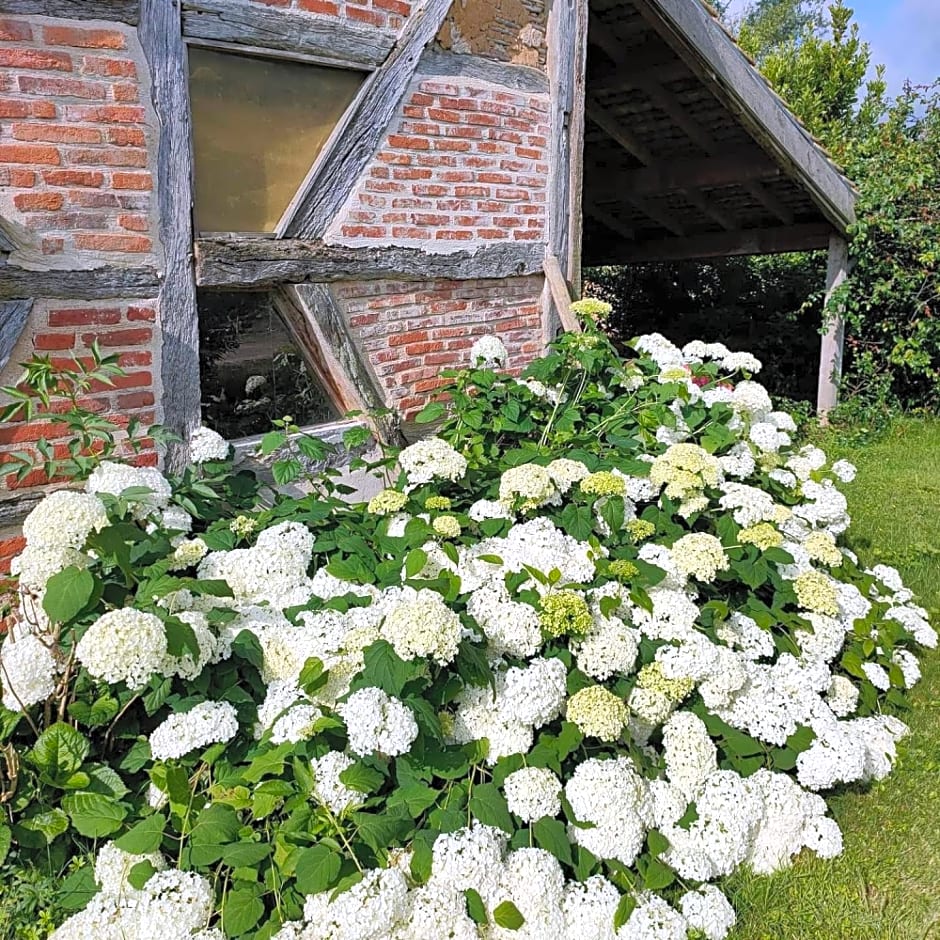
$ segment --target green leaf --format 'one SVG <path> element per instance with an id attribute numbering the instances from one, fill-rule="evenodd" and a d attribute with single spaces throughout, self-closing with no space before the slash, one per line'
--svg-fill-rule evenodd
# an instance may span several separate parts
<path id="1" fill-rule="evenodd" d="M 519 910 L 512 902 L 507 900 L 501 903 L 494 909 L 493 916 L 495 923 L 504 928 L 511 930 L 517 930 L 521 928 L 525 922 L 525 919 Z"/>
<path id="2" fill-rule="evenodd" d="M 443 418 L 446 414 L 446 408 L 441 402 L 430 402 L 421 409 L 415 417 L 414 421 L 419 424 L 433 423 Z"/>
<path id="3" fill-rule="evenodd" d="M 390 644 L 384 640 L 378 640 L 364 651 L 364 667 L 358 680 L 368 686 L 378 687 L 390 695 L 400 697 L 405 686 L 415 674 L 414 666 L 401 659 Z"/>
<path id="4" fill-rule="evenodd" d="M 295 874 L 298 889 L 304 894 L 315 894 L 326 890 L 334 886 L 339 878 L 342 866 L 342 858 L 338 853 L 323 845 L 316 845 L 301 852 L 296 863 Z"/>
<path id="5" fill-rule="evenodd" d="M 413 820 L 407 815 L 404 807 L 395 807 L 382 814 L 358 812 L 352 814 L 352 820 L 357 827 L 361 840 L 376 852 L 383 851 L 395 844 L 401 842 L 414 828 Z"/>
<path id="6" fill-rule="evenodd" d="M 69 818 L 60 808 L 55 808 L 27 818 L 20 819 L 18 824 L 29 831 L 41 833 L 47 844 L 51 844 L 57 837 L 65 833 L 69 827 Z"/>
<path id="7" fill-rule="evenodd" d="M 435 803 L 440 795 L 439 791 L 422 783 L 417 782 L 397 787 L 388 797 L 388 807 L 402 804 L 406 806 L 411 816 L 416 819 L 426 810 Z"/>
<path id="8" fill-rule="evenodd" d="M 0 823 L 0 865 L 2 865 L 6 858 L 12 843 L 12 830 L 5 823 Z"/>
<path id="9" fill-rule="evenodd" d="M 618 932 L 627 922 L 635 909 L 637 903 L 635 897 L 630 894 L 623 894 L 620 899 L 614 917 L 614 930 Z"/>
<path id="10" fill-rule="evenodd" d="M 283 459 L 275 461 L 272 467 L 272 475 L 276 483 L 280 486 L 286 485 L 296 481 L 301 476 L 304 471 L 304 467 L 300 460 L 294 457 L 288 457 Z"/>
<path id="11" fill-rule="evenodd" d="M 405 573 L 407 578 L 413 578 L 419 574 L 424 568 L 428 559 L 428 555 L 423 549 L 415 548 L 410 551 L 405 559 Z"/>
<path id="12" fill-rule="evenodd" d="M 644 884 L 648 891 L 657 891 L 666 888 L 674 882 L 675 878 L 675 872 L 665 864 L 656 859 L 651 859 L 643 874 Z"/>
<path id="13" fill-rule="evenodd" d="M 299 686 L 307 695 L 312 696 L 327 683 L 329 677 L 328 672 L 324 670 L 324 663 L 316 657 L 309 657 L 305 662 L 299 677 Z"/>
<path id="14" fill-rule="evenodd" d="M 91 704 L 83 701 L 77 701 L 70 703 L 67 710 L 69 715 L 80 723 L 92 728 L 96 728 L 108 723 L 118 714 L 120 706 L 117 700 L 107 692 Z"/>
<path id="15" fill-rule="evenodd" d="M 62 571 L 54 575 L 48 580 L 43 598 L 43 609 L 53 622 L 66 623 L 76 616 L 86 605 L 94 594 L 95 580 L 90 571 L 73 566 L 69 566 Z"/>
<path id="16" fill-rule="evenodd" d="M 222 856 L 223 862 L 233 868 L 256 866 L 271 854 L 272 848 L 270 843 L 236 842 L 225 847 Z"/>
<path id="17" fill-rule="evenodd" d="M 351 789 L 363 793 L 370 793 L 379 788 L 385 780 L 384 776 L 378 771 L 361 762 L 356 762 L 340 773 L 339 778 L 341 782 Z"/>
<path id="18" fill-rule="evenodd" d="M 505 798 L 497 786 L 491 783 L 474 786 L 469 803 L 470 811 L 476 819 L 485 824 L 497 827 L 512 835 L 514 828 Z"/>
<path id="19" fill-rule="evenodd" d="M 89 753 L 90 745 L 85 736 L 64 722 L 57 722 L 41 733 L 31 751 L 27 753 L 27 758 L 39 771 L 44 780 L 58 786 L 77 771 Z"/>
<path id="20" fill-rule="evenodd" d="M 488 922 L 488 918 L 485 905 L 479 893 L 475 889 L 469 888 L 464 890 L 464 894 L 466 901 L 466 907 L 468 916 L 478 925 L 486 925 Z"/>
<path id="21" fill-rule="evenodd" d="M 151 861 L 145 859 L 132 867 L 128 873 L 128 881 L 131 886 L 139 890 L 143 888 L 149 880 L 157 871 Z"/>
<path id="22" fill-rule="evenodd" d="M 457 671 L 467 684 L 477 686 L 492 685 L 494 680 L 484 646 L 478 646 L 465 639 L 460 641 L 456 663 Z"/>
<path id="23" fill-rule="evenodd" d="M 669 849 L 670 844 L 669 840 L 656 829 L 651 829 L 647 834 L 647 844 L 650 852 L 653 857 L 657 857 Z"/>
<path id="24" fill-rule="evenodd" d="M 266 433 L 262 438 L 259 448 L 262 455 L 267 456 L 273 453 L 285 445 L 287 440 L 286 434 L 282 431 L 277 430 L 273 430 Z"/>
<path id="25" fill-rule="evenodd" d="M 59 907 L 66 911 L 76 911 L 85 908 L 93 896 L 98 893 L 99 889 L 94 877 L 94 869 L 92 865 L 85 865 L 66 877 L 58 887 L 56 901 Z"/>
<path id="26" fill-rule="evenodd" d="M 548 817 L 544 817 L 538 820 L 533 824 L 532 829 L 535 839 L 539 846 L 552 854 L 561 862 L 570 866 L 573 865 L 571 845 L 567 835 L 566 827 L 560 820 Z"/>
<path id="27" fill-rule="evenodd" d="M 188 653 L 197 658 L 200 652 L 197 638 L 193 629 L 190 625 L 174 617 L 170 617 L 164 623 L 167 642 L 167 651 L 171 656 L 180 657 Z"/>
<path id="28" fill-rule="evenodd" d="M 110 835 L 120 829 L 127 814 L 127 807 L 123 804 L 97 793 L 81 792 L 65 796 L 62 801 L 62 806 L 68 814 L 76 830 L 82 835 L 92 838 L 100 838 Z"/>
<path id="29" fill-rule="evenodd" d="M 122 836 L 115 840 L 115 845 L 120 849 L 131 854 L 140 855 L 147 854 L 158 851 L 162 843 L 167 819 L 161 814 L 156 814 L 142 820 L 136 824 Z"/>
<path id="30" fill-rule="evenodd" d="M 223 804 L 215 803 L 202 810 L 197 819 L 190 836 L 190 860 L 193 865 L 200 867 L 213 864 L 220 860 L 227 844 L 235 841 L 241 825 L 238 816 L 232 808 Z"/>
<path id="31" fill-rule="evenodd" d="M 588 507 L 569 504 L 561 513 L 559 519 L 560 527 L 570 536 L 580 541 L 587 541 L 593 532 L 594 524 L 594 518 L 592 510 Z"/>
<path id="32" fill-rule="evenodd" d="M 226 894 L 223 900 L 222 915 L 222 927 L 227 937 L 232 938 L 248 934 L 262 918 L 265 908 L 263 901 L 257 895 L 255 887 L 240 887 Z"/>

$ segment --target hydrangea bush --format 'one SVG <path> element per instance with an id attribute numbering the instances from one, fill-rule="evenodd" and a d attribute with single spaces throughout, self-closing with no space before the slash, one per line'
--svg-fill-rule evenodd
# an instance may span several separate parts
<path id="1" fill-rule="evenodd" d="M 372 466 L 387 485 L 366 504 L 348 505 L 329 482 L 307 496 L 260 501 L 243 474 L 231 475 L 226 444 L 204 429 L 194 443 L 195 465 L 171 485 L 159 472 L 104 462 L 79 489 L 54 492 L 29 517 L 19 559 L 19 612 L 0 649 L 0 859 L 62 875 L 57 908 L 73 912 L 54 933 L 56 940 L 274 938 L 281 940 L 440 940 L 447 938 L 721 940 L 736 919 L 717 882 L 743 864 L 762 874 L 784 867 L 802 850 L 835 857 L 842 839 L 821 792 L 886 776 L 906 727 L 895 715 L 918 676 L 918 650 L 936 645 L 936 634 L 893 568 L 863 568 L 844 540 L 849 521 L 838 483 L 852 478 L 853 467 L 792 443 L 794 423 L 752 378 L 761 365 L 753 356 L 698 341 L 679 349 L 657 334 L 641 337 L 622 359 L 592 322 L 604 308 L 584 302 L 585 331 L 564 335 L 518 379 L 499 372 L 506 351 L 490 336 L 471 351 L 471 367 L 450 374 L 447 396 L 421 413 L 437 432 Z"/>

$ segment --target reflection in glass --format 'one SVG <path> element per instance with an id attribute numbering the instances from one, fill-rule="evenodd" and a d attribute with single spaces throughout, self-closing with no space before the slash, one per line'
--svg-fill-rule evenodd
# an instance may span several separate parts
<path id="1" fill-rule="evenodd" d="M 339 415 L 328 396 L 308 369 L 301 353 L 268 295 L 264 293 L 200 291 L 198 295 L 202 400 L 205 423 L 230 440 L 270 431 L 272 419 L 291 415 L 301 426 L 325 423 L 339 419 Z"/>
<path id="2" fill-rule="evenodd" d="M 284 60 L 268 59 L 192 47 L 189 51 L 190 93 L 194 141 L 195 177 L 195 225 L 198 232 L 271 232 L 298 189 L 316 157 L 363 82 L 363 73 Z"/>

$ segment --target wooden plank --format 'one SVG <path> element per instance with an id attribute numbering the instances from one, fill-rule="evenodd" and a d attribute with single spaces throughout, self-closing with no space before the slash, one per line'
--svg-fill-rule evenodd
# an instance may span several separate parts
<path id="1" fill-rule="evenodd" d="M 0 302 L 0 371 L 4 368 L 10 360 L 14 350 L 28 322 L 33 303 L 30 298 Z"/>
<path id="2" fill-rule="evenodd" d="M 847 278 L 850 267 L 847 241 L 840 236 L 834 235 L 830 239 L 827 265 L 824 313 L 827 330 L 822 338 L 818 380 L 817 413 L 825 421 L 827 414 L 837 405 L 839 384 L 841 379 L 844 348 L 845 325 L 842 307 L 832 303 L 834 294 Z"/>
<path id="3" fill-rule="evenodd" d="M 347 402 L 344 411 L 362 411 L 377 437 L 386 444 L 400 446 L 405 443 L 398 415 L 387 409 L 383 392 L 374 374 L 361 354 L 349 330 L 347 322 L 328 284 L 306 284 L 284 289 L 298 309 L 302 310 L 315 338 L 323 365 Z"/>
<path id="4" fill-rule="evenodd" d="M 157 159 L 157 206 L 165 269 L 159 292 L 159 312 L 162 340 L 161 366 L 163 423 L 186 440 L 201 422 L 201 402 L 198 315 L 193 267 L 191 118 L 188 97 L 187 54 L 181 31 L 179 0 L 141 0 L 140 41 L 151 73 L 151 94 L 160 131 Z M 181 469 L 187 458 L 187 446 L 183 444 L 168 446 L 166 459 L 169 470 Z"/>
<path id="5" fill-rule="evenodd" d="M 820 222 L 770 228 L 711 233 L 683 238 L 675 238 L 612 246 L 603 258 L 591 259 L 594 264 L 617 264 L 702 259 L 741 255 L 781 253 L 825 248 L 832 231 L 830 223 Z"/>
<path id="6" fill-rule="evenodd" d="M 843 234 L 854 221 L 856 194 L 850 183 L 736 45 L 701 3 L 684 0 L 634 0 L 637 9 L 675 50 L 723 104 L 737 117 L 753 137 L 781 166 L 786 174 L 805 188 L 826 218 Z"/>
<path id="7" fill-rule="evenodd" d="M 271 8 L 258 3 L 239 0 L 183 0 L 182 9 L 183 35 L 187 38 L 278 50 L 307 55 L 359 68 L 374 69 L 386 59 L 395 42 L 395 32 L 373 26 L 367 26 L 345 19 L 312 16 L 281 8 Z"/>
<path id="8" fill-rule="evenodd" d="M 117 298 L 155 298 L 161 289 L 158 273 L 154 268 L 129 268 L 108 266 L 86 270 L 31 270 L 4 263 L 0 268 L 0 301 L 33 297 L 60 299 L 91 300 Z"/>
<path id="9" fill-rule="evenodd" d="M 582 328 L 576 317 L 571 310 L 572 298 L 569 285 L 565 279 L 559 260 L 552 253 L 547 253 L 544 260 L 544 271 L 554 305 L 558 313 L 562 328 L 566 332 L 581 332 Z"/>
<path id="10" fill-rule="evenodd" d="M 575 31 L 572 38 L 575 55 L 573 64 L 571 113 L 569 123 L 569 143 L 570 155 L 569 178 L 569 210 L 568 214 L 569 248 L 566 270 L 567 278 L 575 297 L 580 297 L 582 280 L 583 208 L 584 151 L 586 124 L 587 42 L 589 15 L 589 0 L 577 0 L 575 11 Z"/>
<path id="11" fill-rule="evenodd" d="M 382 66 L 369 77 L 343 122 L 319 154 L 298 193 L 287 209 L 277 229 L 278 237 L 319 238 L 323 235 L 345 202 L 384 138 L 411 81 L 424 48 L 438 33 L 452 0 L 425 0 L 425 4 L 411 13 L 401 37 Z"/>
<path id="12" fill-rule="evenodd" d="M 265 288 L 288 283 L 321 283 L 345 280 L 364 280 L 389 279 L 410 281 L 502 278 L 532 274 L 540 271 L 545 248 L 543 243 L 533 242 L 489 245 L 475 250 L 430 255 L 417 248 L 332 246 L 317 242 L 255 238 L 201 239 L 196 243 L 196 277 L 200 286 Z"/>
<path id="13" fill-rule="evenodd" d="M 36 15 L 78 20 L 98 20 L 136 25 L 139 21 L 140 7 L 140 0 L 1 0 L 0 5 L 0 13 L 8 15 Z"/>
<path id="14" fill-rule="evenodd" d="M 540 70 L 532 67 L 496 61 L 477 55 L 453 53 L 430 47 L 422 53 L 416 72 L 422 76 L 445 76 L 467 78 L 501 86 L 529 94 L 549 94 L 549 78 Z"/>

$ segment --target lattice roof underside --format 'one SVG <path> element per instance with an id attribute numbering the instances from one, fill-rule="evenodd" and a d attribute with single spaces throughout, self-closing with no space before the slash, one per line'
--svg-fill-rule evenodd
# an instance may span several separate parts
<path id="1" fill-rule="evenodd" d="M 822 147 L 796 119 L 718 22 L 714 12 L 695 0 L 591 0 L 586 89 L 586 123 L 584 165 L 584 265 L 595 265 L 825 248 L 831 234 L 843 234 L 854 219 L 855 190 Z"/>

